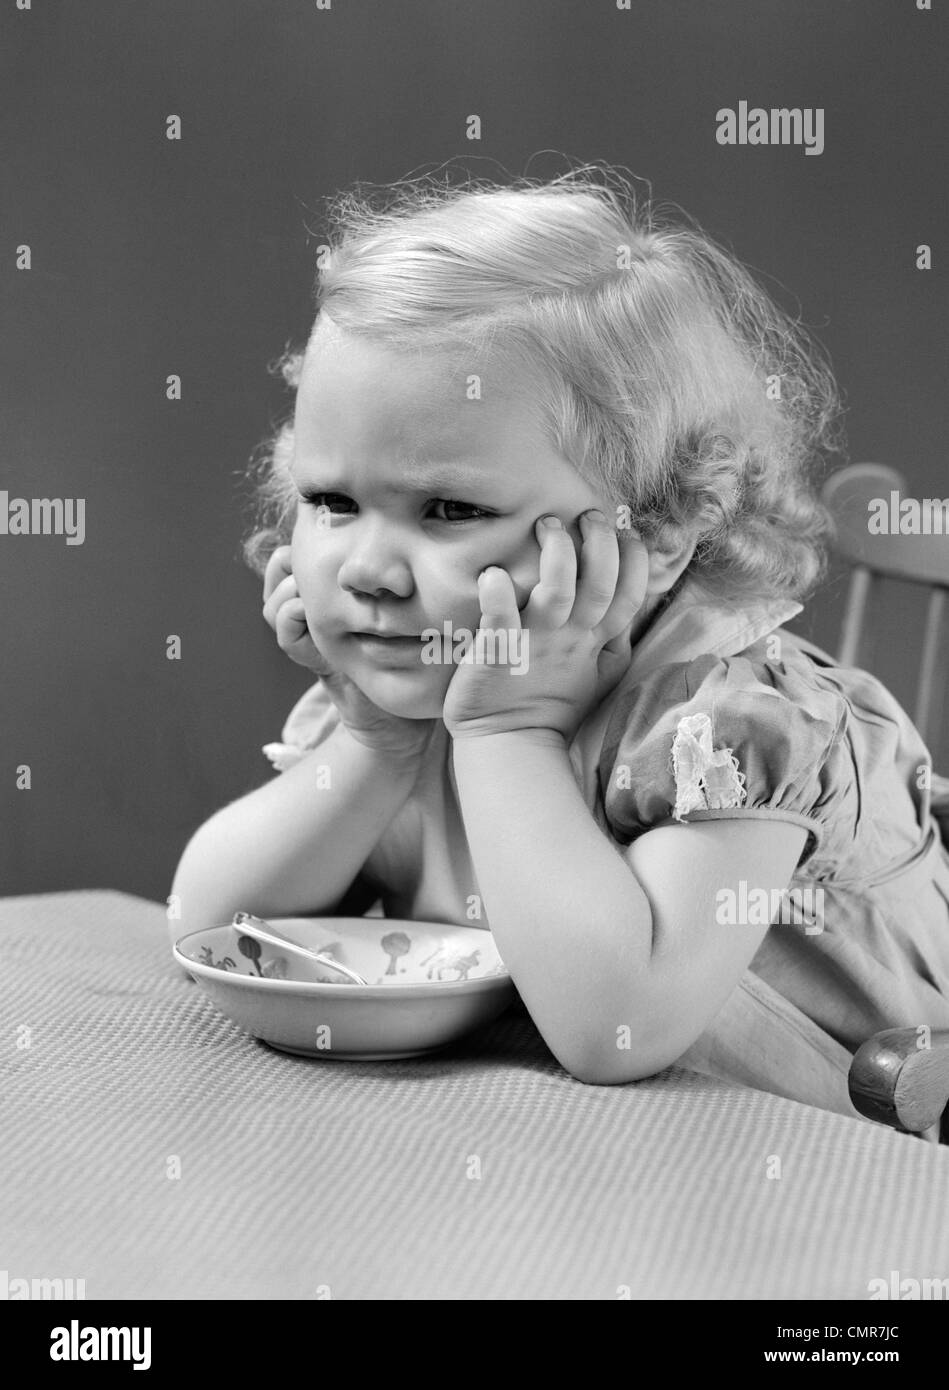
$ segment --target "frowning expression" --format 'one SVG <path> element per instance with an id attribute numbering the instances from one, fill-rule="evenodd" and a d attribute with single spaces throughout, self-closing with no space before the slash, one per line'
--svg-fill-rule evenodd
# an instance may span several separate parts
<path id="1" fill-rule="evenodd" d="M 312 637 L 328 661 L 351 678 L 381 708 L 404 717 L 437 718 L 455 667 L 421 662 L 421 632 L 450 622 L 454 630 L 475 631 L 480 623 L 477 577 L 490 564 L 509 572 L 522 610 L 538 578 L 539 547 L 534 528 L 539 517 L 558 515 L 580 548 L 579 513 L 594 506 L 611 515 L 611 502 L 588 485 L 548 439 L 526 374 L 519 380 L 480 357 L 476 363 L 445 354 L 401 352 L 342 332 L 323 315 L 308 348 L 297 395 L 291 473 L 300 495 L 291 551 L 293 569 Z M 392 640 L 368 638 L 366 632 L 384 633 Z"/>

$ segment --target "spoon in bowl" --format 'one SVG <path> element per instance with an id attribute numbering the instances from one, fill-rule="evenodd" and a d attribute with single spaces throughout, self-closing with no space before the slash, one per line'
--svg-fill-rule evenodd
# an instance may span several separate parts
<path id="1" fill-rule="evenodd" d="M 238 911 L 234 916 L 232 925 L 243 933 L 237 942 L 241 953 L 253 961 L 259 975 L 259 944 L 266 945 L 316 962 L 343 977 L 338 983 L 351 983 L 364 986 L 369 984 L 362 976 L 325 954 L 312 950 L 289 938 L 269 922 L 246 912 Z"/>

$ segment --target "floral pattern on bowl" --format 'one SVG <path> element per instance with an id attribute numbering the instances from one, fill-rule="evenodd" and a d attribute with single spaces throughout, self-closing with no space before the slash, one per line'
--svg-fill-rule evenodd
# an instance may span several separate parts
<path id="1" fill-rule="evenodd" d="M 245 935 L 232 923 L 187 934 L 176 943 L 175 956 L 223 1013 L 250 1034 L 283 1051 L 310 1057 L 347 1060 L 375 1060 L 422 1055 L 441 1047 L 501 1013 L 515 997 L 515 989 L 489 931 L 473 927 L 375 918 L 272 919 L 272 925 L 302 946 L 328 956 L 367 979 L 364 986 L 345 981 L 318 962 L 289 952 L 283 953 Z"/>
<path id="2" fill-rule="evenodd" d="M 490 933 L 479 928 L 392 921 L 379 918 L 349 919 L 354 927 L 346 936 L 338 930 L 341 919 L 272 919 L 292 939 L 359 972 L 368 984 L 392 986 L 430 982 L 453 983 L 508 975 Z M 216 954 L 206 942 L 199 947 L 196 959 L 212 968 L 262 978 L 309 980 L 333 984 L 342 983 L 338 975 L 296 955 L 283 954 L 244 935 L 232 925 L 230 940 Z"/>

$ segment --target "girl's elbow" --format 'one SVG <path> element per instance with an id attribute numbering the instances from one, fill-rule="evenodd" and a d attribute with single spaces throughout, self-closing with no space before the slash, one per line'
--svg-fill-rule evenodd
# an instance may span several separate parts
<path id="1" fill-rule="evenodd" d="M 585 1058 L 578 1064 L 564 1067 L 573 1078 L 587 1085 L 606 1086 L 618 1086 L 648 1079 L 660 1073 L 672 1064 L 671 1060 L 649 1061 L 639 1057 L 633 1058 L 628 1054 L 619 1053 L 616 1057 Z"/>
<path id="2" fill-rule="evenodd" d="M 556 1054 L 563 1067 L 575 1079 L 587 1085 L 617 1086 L 648 1079 L 664 1071 L 674 1064 L 690 1044 L 671 1037 L 657 1038 L 655 1033 L 647 1037 L 637 1037 L 627 1026 L 621 1025 L 606 1039 L 601 1035 L 588 1038 L 583 1046 L 570 1048 Z"/>

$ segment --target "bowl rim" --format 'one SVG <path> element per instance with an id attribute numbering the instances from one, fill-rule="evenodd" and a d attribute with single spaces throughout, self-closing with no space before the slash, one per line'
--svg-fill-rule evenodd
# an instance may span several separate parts
<path id="1" fill-rule="evenodd" d="M 276 925 L 294 922 L 311 924 L 339 922 L 372 924 L 377 923 L 390 924 L 393 929 L 404 927 L 429 930 L 434 932 L 469 931 L 493 937 L 490 927 L 477 926 L 471 923 L 439 922 L 427 919 L 404 919 L 398 918 L 343 915 L 332 915 L 308 916 L 304 914 L 272 914 L 266 920 Z M 192 935 L 197 935 L 210 931 L 234 927 L 235 923 L 231 919 L 191 930 L 177 939 L 183 940 Z"/>
<path id="2" fill-rule="evenodd" d="M 498 987 L 515 986 L 509 971 L 469 980 L 400 983 L 396 981 L 387 985 L 364 985 L 280 979 L 275 977 L 236 974 L 192 959 L 179 950 L 179 943 L 204 932 L 207 928 L 187 934 L 173 944 L 173 957 L 190 975 L 218 983 L 225 981 L 239 988 L 249 988 L 294 995 L 358 999 L 429 998 L 436 994 L 485 992 Z"/>

